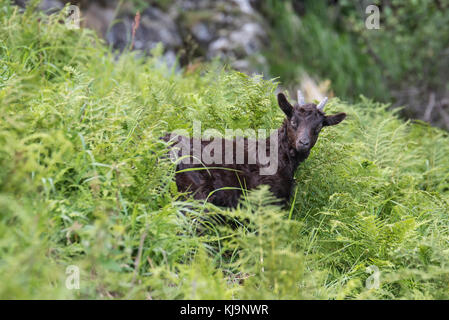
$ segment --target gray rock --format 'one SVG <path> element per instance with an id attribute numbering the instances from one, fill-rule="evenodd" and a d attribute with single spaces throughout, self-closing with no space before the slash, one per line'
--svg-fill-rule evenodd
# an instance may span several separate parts
<path id="1" fill-rule="evenodd" d="M 43 0 L 39 5 L 39 9 L 49 14 L 57 12 L 64 8 L 64 4 L 59 1 L 55 0 Z"/>
<path id="2" fill-rule="evenodd" d="M 199 22 L 192 27 L 192 32 L 194 36 L 199 42 L 203 43 L 207 43 L 211 41 L 214 37 L 214 35 L 208 27 L 206 23 Z"/>
<path id="3" fill-rule="evenodd" d="M 172 0 L 163 10 L 155 6 L 150 6 L 141 13 L 140 25 L 136 32 L 133 48 L 147 54 L 160 42 L 164 45 L 165 50 L 164 59 L 169 66 L 175 65 L 177 54 L 186 55 L 187 59 L 181 60 L 185 63 L 201 55 L 208 59 L 219 57 L 239 70 L 250 73 L 261 69 L 261 51 L 265 44 L 266 35 L 264 21 L 254 7 L 257 0 Z M 80 6 L 84 25 L 97 31 L 112 47 L 121 51 L 131 47 L 134 18 L 134 11 L 132 3 L 124 1 L 117 18 L 115 14 L 118 1 L 92 0 L 74 0 L 70 1 Z M 61 9 L 68 0 L 43 0 L 40 7 L 44 12 L 54 8 Z M 16 2 L 25 2 L 25 0 L 16 0 Z"/>
<path id="4" fill-rule="evenodd" d="M 164 46 L 167 50 L 179 50 L 182 44 L 182 40 L 176 24 L 170 17 L 159 9 L 154 7 L 150 7 L 141 14 L 141 18 L 139 28 L 137 29 L 134 41 L 134 49 L 149 51 L 155 47 L 160 41 Z M 119 22 L 110 29 L 106 36 L 107 41 L 112 44 L 114 48 L 122 50 L 131 45 L 132 38 L 131 37 L 134 20 L 134 16 L 130 15 L 125 15 L 119 18 Z"/>
<path id="5" fill-rule="evenodd" d="M 232 0 L 237 3 L 241 11 L 242 12 L 248 14 L 253 14 L 255 13 L 251 5 L 249 0 Z"/>
<path id="6" fill-rule="evenodd" d="M 250 22 L 243 25 L 241 29 L 235 31 L 230 34 L 230 39 L 234 44 L 234 46 L 240 46 L 245 49 L 246 54 L 250 55 L 255 53 L 260 50 L 262 46 L 260 38 L 265 36 L 265 33 L 262 28 L 257 23 Z"/>

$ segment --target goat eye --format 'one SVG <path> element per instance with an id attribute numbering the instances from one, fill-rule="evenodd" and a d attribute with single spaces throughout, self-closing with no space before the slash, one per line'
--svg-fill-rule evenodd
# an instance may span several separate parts
<path id="1" fill-rule="evenodd" d="M 293 121 L 292 119 L 291 124 L 293 127 L 297 127 L 297 123 L 294 119 Z"/>

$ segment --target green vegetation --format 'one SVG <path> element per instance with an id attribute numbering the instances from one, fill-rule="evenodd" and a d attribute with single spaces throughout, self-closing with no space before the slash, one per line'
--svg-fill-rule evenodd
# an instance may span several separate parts
<path id="1" fill-rule="evenodd" d="M 393 102 L 397 105 L 405 105 L 404 116 L 423 118 L 425 107 L 429 102 L 429 95 L 435 94 L 437 102 L 447 96 L 449 65 L 449 33 L 446 27 L 449 23 L 449 17 L 446 13 L 449 8 L 449 3 L 445 1 L 422 0 L 412 1 L 397 0 L 387 1 L 376 0 L 368 3 L 377 5 L 380 9 L 380 30 L 368 30 L 365 26 L 365 20 L 370 15 L 365 12 L 366 1 L 320 1 L 306 0 L 302 2 L 270 0 L 265 2 L 263 10 L 270 20 L 272 27 L 270 46 L 266 54 L 269 62 L 271 74 L 279 76 L 283 82 L 296 84 L 304 71 L 319 79 L 329 79 L 335 95 L 355 102 L 361 94 L 381 102 Z M 449 122 L 436 112 L 432 118 L 427 119 L 440 126 L 449 128 Z M 303 7 L 303 16 L 298 14 L 295 5 Z"/>
<path id="2" fill-rule="evenodd" d="M 175 299 L 269 299 L 350 299 L 449 298 L 449 138 L 447 133 L 422 123 L 404 122 L 382 105 L 362 97 L 359 103 L 350 105 L 336 99 L 329 102 L 329 111 L 346 111 L 349 116 L 342 125 L 324 131 L 310 157 L 297 172 L 298 185 L 291 208 L 283 209 L 272 204 L 272 198 L 265 187 L 249 193 L 238 210 L 226 210 L 191 200 L 183 201 L 174 183 L 175 168 L 169 160 L 162 157 L 167 148 L 157 138 L 165 132 L 178 128 L 190 128 L 194 119 L 201 120 L 204 128 L 276 128 L 283 118 L 274 97 L 275 83 L 211 65 L 202 70 L 179 73 L 165 67 L 160 60 L 161 48 L 155 49 L 153 58 L 143 59 L 130 52 L 117 57 L 89 30 L 69 30 L 54 16 L 37 15 L 30 6 L 23 15 L 7 1 L 0 1 L 0 298 Z M 65 268 L 70 265 L 80 266 L 81 274 L 80 290 L 67 290 Z M 375 264 L 381 272 L 380 289 L 366 289 L 365 282 L 370 275 L 365 269 Z M 246 222 L 234 230 L 219 222 L 222 216 Z"/>

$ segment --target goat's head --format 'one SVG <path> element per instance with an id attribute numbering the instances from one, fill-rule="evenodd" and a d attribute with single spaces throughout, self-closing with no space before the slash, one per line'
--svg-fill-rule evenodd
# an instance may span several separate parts
<path id="1" fill-rule="evenodd" d="M 298 102 L 293 105 L 290 104 L 284 94 L 280 93 L 278 95 L 278 103 L 280 108 L 287 115 L 287 134 L 289 147 L 299 153 L 304 154 L 308 153 L 315 144 L 322 127 L 327 126 L 336 125 L 345 119 L 346 115 L 345 113 L 340 113 L 333 115 L 325 115 L 324 110 L 324 106 L 327 101 L 327 97 L 317 105 L 311 103 L 306 104 L 300 91 L 298 91 Z"/>

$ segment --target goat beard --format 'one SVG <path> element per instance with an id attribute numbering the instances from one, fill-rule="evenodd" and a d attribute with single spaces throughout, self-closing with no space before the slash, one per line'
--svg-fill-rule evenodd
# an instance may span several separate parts
<path id="1" fill-rule="evenodd" d="M 298 150 L 294 148 L 289 148 L 289 153 L 291 157 L 307 157 L 309 155 L 310 151 L 310 150 Z"/>

